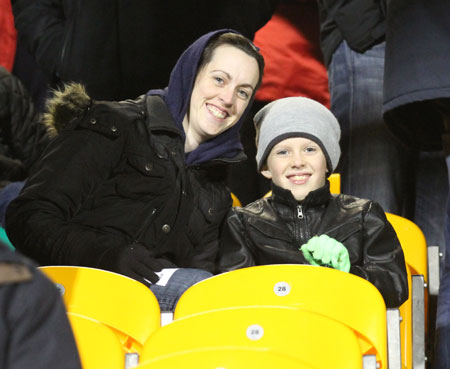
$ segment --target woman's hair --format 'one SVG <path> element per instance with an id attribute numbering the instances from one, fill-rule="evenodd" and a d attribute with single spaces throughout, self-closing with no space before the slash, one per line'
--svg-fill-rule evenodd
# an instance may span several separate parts
<path id="1" fill-rule="evenodd" d="M 259 52 L 253 43 L 243 35 L 237 33 L 233 33 L 232 32 L 219 34 L 217 37 L 212 38 L 207 45 L 204 50 L 197 69 L 197 74 L 201 71 L 204 66 L 210 62 L 213 56 L 215 49 L 223 45 L 230 45 L 235 47 L 241 50 L 256 60 L 259 68 L 259 78 L 255 90 L 256 91 L 260 85 L 262 80 L 265 65 L 263 56 Z"/>

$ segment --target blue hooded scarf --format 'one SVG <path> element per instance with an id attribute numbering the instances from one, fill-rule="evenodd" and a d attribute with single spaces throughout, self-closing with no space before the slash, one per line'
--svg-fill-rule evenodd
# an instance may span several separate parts
<path id="1" fill-rule="evenodd" d="M 183 133 L 183 139 L 185 140 L 185 134 L 182 123 L 190 104 L 190 100 L 196 77 L 199 63 L 204 50 L 210 40 L 216 36 L 225 33 L 240 33 L 230 29 L 221 29 L 203 35 L 187 48 L 178 60 L 170 75 L 169 84 L 164 90 L 149 90 L 146 95 L 158 95 L 163 98 L 175 122 L 176 127 Z M 254 98 L 254 94 L 240 119 L 234 126 L 219 135 L 208 140 L 202 143 L 194 150 L 186 155 L 186 164 L 188 165 L 204 163 L 217 158 L 224 159 L 232 159 L 243 150 L 239 134 L 240 129 L 251 106 Z"/>

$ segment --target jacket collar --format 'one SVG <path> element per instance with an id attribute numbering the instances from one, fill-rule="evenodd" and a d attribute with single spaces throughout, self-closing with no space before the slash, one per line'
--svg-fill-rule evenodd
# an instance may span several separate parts
<path id="1" fill-rule="evenodd" d="M 175 125 L 175 123 L 167 105 L 161 96 L 153 95 L 145 96 L 146 121 L 149 131 L 165 131 L 173 133 L 177 135 L 181 138 L 183 137 L 183 133 Z M 207 166 L 218 163 L 231 164 L 242 162 L 248 158 L 243 151 L 238 151 L 235 156 L 228 158 L 216 158 L 204 163 Z"/>
<path id="2" fill-rule="evenodd" d="M 182 132 L 176 127 L 172 116 L 167 106 L 162 97 L 154 95 L 152 96 L 146 96 L 145 101 L 146 114 L 147 120 L 146 118 L 147 126 L 150 131 L 157 130 L 169 131 L 174 133 L 182 137 Z"/>

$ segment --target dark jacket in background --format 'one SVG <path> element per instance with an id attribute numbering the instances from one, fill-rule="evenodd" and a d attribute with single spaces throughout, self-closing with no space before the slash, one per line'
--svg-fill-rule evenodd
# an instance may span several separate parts
<path id="1" fill-rule="evenodd" d="M 345 40 L 352 50 L 362 53 L 383 40 L 385 35 L 385 22 L 384 18 L 385 8 L 385 0 L 318 0 L 320 17 L 321 46 L 324 57 L 325 64 L 329 65 L 332 55 L 340 43 Z"/>
<path id="2" fill-rule="evenodd" d="M 203 0 L 199 1 L 149 0 L 13 0 L 13 8 L 19 43 L 24 44 L 53 81 L 80 82 L 85 85 L 90 96 L 98 100 L 118 100 L 137 97 L 151 89 L 167 86 L 170 73 L 181 53 L 198 37 L 210 31 L 223 28 L 233 28 L 253 40 L 254 33 L 268 21 L 273 13 L 277 0 L 247 0 L 243 1 L 229 0 L 217 1 Z"/>
<path id="3" fill-rule="evenodd" d="M 439 99 L 447 99 L 446 106 L 450 109 L 450 0 L 396 0 L 388 2 L 386 26 L 386 44 L 384 90 L 384 118 L 397 136 L 409 145 L 413 145 L 424 150 L 441 150 L 441 137 L 444 130 L 441 116 L 433 101 Z"/>
<path id="4" fill-rule="evenodd" d="M 13 75 L 4 68 L 0 66 L 0 189 L 11 182 L 24 180 L 27 176 L 31 166 L 38 158 L 47 145 L 50 139 L 48 135 L 45 127 L 40 120 L 40 114 L 35 110 L 33 102 L 24 86 L 17 77 Z"/>
<path id="5" fill-rule="evenodd" d="M 0 242 L 0 368 L 5 369 L 22 369 L 26 368 L 43 369 L 55 368 L 64 369 L 81 369 L 81 365 L 72 331 L 68 320 L 63 302 L 59 292 L 51 281 L 46 278 L 40 271 L 36 270 L 35 265 L 18 253 L 10 250 Z"/>
<path id="6" fill-rule="evenodd" d="M 314 236 L 326 234 L 340 242 L 348 249 L 351 265 L 350 273 L 357 275 L 373 283 L 382 294 L 388 307 L 398 307 L 408 298 L 407 276 L 403 252 L 394 230 L 387 220 L 381 207 L 375 202 L 346 195 L 330 195 L 328 182 L 324 187 L 310 193 L 301 204 L 297 202 L 290 192 L 272 184 L 273 193 L 271 197 L 258 200 L 244 208 L 233 208 L 223 230 L 219 255 L 218 271 L 223 272 L 256 265 L 277 264 L 308 264 L 299 248 Z"/>

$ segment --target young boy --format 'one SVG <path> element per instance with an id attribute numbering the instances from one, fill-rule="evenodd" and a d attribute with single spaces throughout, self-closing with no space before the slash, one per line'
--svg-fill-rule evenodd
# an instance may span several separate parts
<path id="1" fill-rule="evenodd" d="M 340 156 L 340 128 L 337 120 L 329 110 L 318 102 L 302 97 L 289 97 L 272 102 L 259 111 L 254 118 L 257 135 L 257 159 L 258 170 L 272 181 L 272 196 L 258 200 L 242 208 L 233 208 L 223 230 L 218 266 L 218 273 L 249 266 L 269 264 L 309 264 L 327 266 L 357 275 L 371 282 L 379 289 L 388 307 L 399 307 L 408 298 L 407 275 L 403 253 L 395 232 L 386 219 L 383 209 L 375 202 L 342 194 L 330 195 L 328 177 L 335 169 Z"/>

